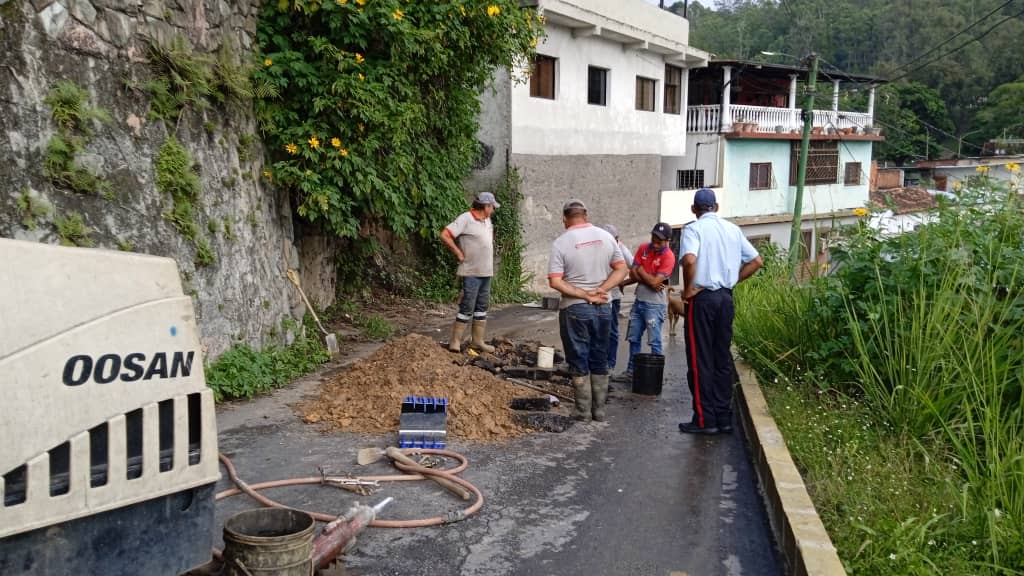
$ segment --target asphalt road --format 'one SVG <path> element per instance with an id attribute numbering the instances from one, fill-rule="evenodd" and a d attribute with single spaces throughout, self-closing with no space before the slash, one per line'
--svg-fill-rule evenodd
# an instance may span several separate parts
<path id="1" fill-rule="evenodd" d="M 469 457 L 471 467 L 462 475 L 482 490 L 486 501 L 481 512 L 459 523 L 432 529 L 368 529 L 332 574 L 426 576 L 577 575 L 770 576 L 783 574 L 741 434 L 699 438 L 678 433 L 677 425 L 689 411 L 682 337 L 665 339 L 667 360 L 664 391 L 659 397 L 636 396 L 618 384 L 610 397 L 607 423 L 579 424 L 562 433 L 540 433 L 505 443 L 452 442 L 449 447 Z M 286 405 L 315 387 L 315 381 L 305 381 L 268 399 L 226 406 L 219 411 L 220 449 L 230 456 L 244 478 L 252 482 L 316 474 L 316 466 L 353 474 L 393 474 L 386 462 L 362 469 L 354 464 L 358 448 L 385 445 L 394 438 L 356 434 L 323 434 L 297 420 Z M 397 499 L 381 516 L 394 519 L 441 515 L 464 504 L 430 482 L 392 483 L 377 495 L 362 498 L 335 489 L 311 487 L 278 489 L 272 495 L 294 506 L 340 514 L 355 500 L 371 504 L 388 495 Z M 558 344 L 555 312 L 517 307 L 492 314 L 490 332 Z M 234 512 L 256 505 L 242 496 L 217 503 L 218 527 Z"/>

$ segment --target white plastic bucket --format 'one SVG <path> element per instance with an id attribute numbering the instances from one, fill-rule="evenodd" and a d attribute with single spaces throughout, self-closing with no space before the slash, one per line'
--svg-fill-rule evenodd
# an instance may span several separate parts
<path id="1" fill-rule="evenodd" d="M 548 369 L 553 368 L 554 354 L 554 348 L 543 346 L 538 348 L 537 361 L 537 368 L 543 368 Z"/>

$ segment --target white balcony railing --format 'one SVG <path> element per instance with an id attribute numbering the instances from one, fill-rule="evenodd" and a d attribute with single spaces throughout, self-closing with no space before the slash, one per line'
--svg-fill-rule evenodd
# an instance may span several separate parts
<path id="1" fill-rule="evenodd" d="M 723 120 L 720 105 L 687 106 L 687 133 L 716 133 L 720 131 L 730 131 L 738 124 L 746 124 L 746 132 L 781 132 L 785 133 L 801 130 L 803 126 L 799 109 L 738 105 L 731 105 L 727 116 Z M 866 113 L 826 110 L 814 110 L 813 126 L 825 129 L 831 128 L 838 130 L 855 127 L 859 132 L 873 124 L 871 116 Z"/>

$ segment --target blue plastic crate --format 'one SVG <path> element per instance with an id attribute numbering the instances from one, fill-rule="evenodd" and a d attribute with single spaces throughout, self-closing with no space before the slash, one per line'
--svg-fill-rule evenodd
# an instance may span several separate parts
<path id="1" fill-rule="evenodd" d="M 399 448 L 436 448 L 440 449 L 446 447 L 446 426 L 449 403 L 447 398 L 435 397 L 408 396 L 402 400 L 399 431 Z"/>

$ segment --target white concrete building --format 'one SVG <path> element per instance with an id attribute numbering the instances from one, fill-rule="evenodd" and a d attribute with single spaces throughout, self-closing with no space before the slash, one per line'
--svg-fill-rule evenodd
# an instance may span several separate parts
<path id="1" fill-rule="evenodd" d="M 550 242 L 562 232 L 561 205 L 575 196 L 587 202 L 592 223 L 614 223 L 620 230 L 624 241 L 632 247 L 648 238 L 651 227 L 659 221 L 662 163 L 680 158 L 686 153 L 686 91 L 689 69 L 706 66 L 709 55 L 688 45 L 689 22 L 642 0 L 537 0 L 537 8 L 545 19 L 546 38 L 539 44 L 528 82 L 514 84 L 507 73 L 497 78 L 495 91 L 484 95 L 480 139 L 487 153 L 469 185 L 476 189 L 492 186 L 510 165 L 518 170 L 522 180 L 524 230 L 527 246 L 523 268 L 534 275 L 536 289 L 546 289 L 546 269 Z"/>

